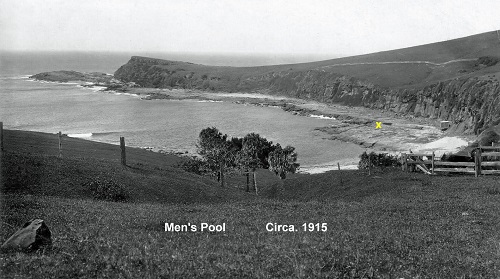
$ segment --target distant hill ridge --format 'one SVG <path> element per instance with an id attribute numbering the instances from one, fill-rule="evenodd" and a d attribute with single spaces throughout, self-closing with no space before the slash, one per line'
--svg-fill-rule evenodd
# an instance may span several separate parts
<path id="1" fill-rule="evenodd" d="M 453 121 L 453 130 L 458 132 L 473 133 L 477 134 L 489 127 L 500 124 L 500 41 L 498 30 L 458 39 L 412 47 L 369 54 L 308 63 L 250 67 L 210 66 L 178 61 L 173 61 L 137 56 L 133 56 L 128 63 L 120 67 L 115 73 L 115 77 L 125 82 L 134 82 L 143 87 L 168 88 L 181 88 L 229 92 L 259 92 L 313 100 L 329 103 L 338 103 L 390 110 L 406 114 Z"/>

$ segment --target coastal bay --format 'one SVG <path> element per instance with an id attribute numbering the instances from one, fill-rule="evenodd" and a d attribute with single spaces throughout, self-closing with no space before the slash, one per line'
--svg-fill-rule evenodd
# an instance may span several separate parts
<path id="1" fill-rule="evenodd" d="M 362 107 L 356 107 L 337 104 L 326 104 L 311 100 L 304 100 L 290 97 L 252 93 L 217 93 L 192 90 L 175 89 L 136 88 L 127 92 L 140 95 L 143 99 L 150 100 L 162 99 L 173 100 L 195 99 L 216 102 L 231 102 L 239 104 L 267 107 L 276 107 L 295 115 L 323 119 L 327 125 L 314 128 L 324 133 L 324 136 L 333 140 L 339 140 L 357 144 L 364 148 L 381 151 L 394 152 L 408 151 L 408 149 L 418 150 L 422 145 L 427 144 L 445 136 L 462 139 L 454 144 L 441 147 L 438 153 L 453 152 L 474 138 L 470 136 L 453 134 L 446 134 L 438 128 L 439 120 L 403 115 L 389 111 L 378 110 Z M 382 128 L 376 129 L 376 122 L 382 122 Z"/>
<path id="2" fill-rule="evenodd" d="M 148 102 L 188 101 L 214 103 L 230 103 L 240 105 L 267 108 L 278 108 L 292 115 L 324 120 L 312 127 L 318 137 L 335 142 L 339 141 L 358 145 L 361 149 L 393 153 L 406 152 L 411 149 L 415 151 L 435 151 L 437 155 L 455 152 L 473 138 L 460 135 L 441 139 L 445 135 L 438 127 L 438 121 L 426 118 L 403 115 L 389 111 L 378 110 L 362 107 L 357 107 L 334 104 L 326 104 L 311 100 L 306 100 L 284 96 L 271 95 L 263 93 L 234 93 L 208 92 L 200 90 L 178 89 L 143 88 L 118 82 L 108 83 L 89 83 L 86 77 L 84 85 L 90 88 L 94 87 L 104 92 L 134 96 Z M 314 163 L 310 162 L 305 166 L 306 171 L 314 172 L 318 169 L 329 170 L 334 169 L 335 162 L 326 163 L 330 166 L 325 168 L 325 162 Z M 356 164 L 357 155 L 348 160 L 340 160 L 346 168 L 353 168 Z M 192 154 L 196 152 L 192 147 L 189 151 L 179 150 L 170 150 L 165 152 L 173 152 L 179 154 Z M 382 122 L 381 129 L 376 129 L 376 122 Z M 154 150 L 164 152 L 166 150 L 151 147 Z M 440 140 L 438 145 L 432 144 L 436 140 Z M 76 136 L 86 136 L 85 133 Z M 41 77 L 36 75 L 32 78 Z M 316 170 L 312 170 L 314 165 Z"/>
<path id="3" fill-rule="evenodd" d="M 203 128 L 215 126 L 230 136 L 243 136 L 248 133 L 255 132 L 274 142 L 296 147 L 301 165 L 301 171 L 307 171 L 318 166 L 329 166 L 330 170 L 338 163 L 344 166 L 357 164 L 359 154 L 363 153 L 363 148 L 350 143 L 324 139 L 314 128 L 323 125 L 326 120 L 294 115 L 277 108 L 242 104 L 225 101 L 212 101 L 192 99 L 180 100 L 141 100 L 141 96 L 135 94 L 106 91 L 97 91 L 103 88 L 82 87 L 75 83 L 61 83 L 34 81 L 25 76 L 17 79 L 0 80 L 6 86 L 2 86 L 2 95 L 9 103 L 2 103 L 1 114 L 5 128 L 54 133 L 59 131 L 70 136 L 108 143 L 117 144 L 120 136 L 125 136 L 127 145 L 164 153 L 173 153 L 191 156 L 196 154 L 196 143 L 199 133 Z"/>
<path id="4" fill-rule="evenodd" d="M 371 150 L 393 153 L 405 152 L 410 149 L 418 151 L 435 151 L 439 155 L 456 152 L 461 147 L 474 140 L 474 136 L 457 133 L 446 133 L 439 129 L 439 120 L 406 115 L 389 111 L 335 104 L 327 104 L 311 100 L 306 100 L 284 96 L 270 95 L 263 93 L 231 93 L 207 92 L 198 90 L 145 88 L 136 87 L 127 89 L 125 93 L 139 95 L 143 100 L 195 100 L 211 102 L 229 102 L 237 104 L 279 108 L 294 115 L 322 119 L 326 120 L 327 126 L 316 127 L 315 130 L 323 132 L 325 138 L 352 143 Z M 427 148 L 432 142 L 447 137 L 446 143 L 437 145 L 432 148 Z M 376 122 L 382 122 L 381 129 L 376 129 Z"/>

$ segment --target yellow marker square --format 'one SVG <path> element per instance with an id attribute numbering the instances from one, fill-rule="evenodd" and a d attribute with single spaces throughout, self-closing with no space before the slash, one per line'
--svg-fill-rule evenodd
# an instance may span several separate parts
<path id="1" fill-rule="evenodd" d="M 378 129 L 381 129 L 382 127 L 382 122 L 376 122 L 376 127 L 374 128 Z"/>

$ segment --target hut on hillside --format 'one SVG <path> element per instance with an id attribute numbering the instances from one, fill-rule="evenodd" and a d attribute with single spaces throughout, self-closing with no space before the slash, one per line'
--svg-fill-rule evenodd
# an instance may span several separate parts
<path id="1" fill-rule="evenodd" d="M 440 123 L 440 127 L 442 131 L 444 131 L 450 128 L 450 121 L 441 121 Z"/>

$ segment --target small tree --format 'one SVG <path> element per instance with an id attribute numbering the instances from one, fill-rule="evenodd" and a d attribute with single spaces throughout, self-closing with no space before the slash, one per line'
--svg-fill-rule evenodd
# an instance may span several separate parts
<path id="1" fill-rule="evenodd" d="M 213 127 L 204 129 L 199 133 L 198 150 L 199 154 L 205 159 L 207 166 L 212 173 L 217 173 L 218 181 L 220 181 L 222 186 L 224 186 L 224 169 L 226 164 L 228 163 L 226 159 L 230 153 L 230 143 L 227 142 L 227 136 L 219 132 L 217 128 Z"/>
<path id="2" fill-rule="evenodd" d="M 282 179 L 285 179 L 287 173 L 295 173 L 299 169 L 300 165 L 297 161 L 297 154 L 294 147 L 288 146 L 283 149 L 278 143 L 273 149 L 270 153 L 268 159 L 269 165 L 269 169 L 272 171 Z"/>
<path id="3" fill-rule="evenodd" d="M 283 179 L 285 179 L 287 173 L 294 173 L 299 167 L 295 148 L 288 146 L 283 149 L 278 143 L 275 147 L 273 143 L 255 133 L 251 133 L 242 138 L 231 138 L 229 141 L 227 135 L 223 134 L 215 127 L 204 128 L 200 133 L 197 146 L 198 152 L 204 159 L 202 162 L 193 162 L 183 165 L 186 169 L 193 171 L 197 168 L 199 173 L 203 172 L 201 168 L 206 168 L 211 174 L 217 174 L 222 186 L 224 185 L 224 174 L 227 168 L 229 170 L 239 169 L 246 172 L 247 180 L 247 190 L 249 193 L 249 173 L 253 171 L 253 176 L 254 188 L 257 194 L 257 187 L 256 170 L 259 168 L 269 168 Z"/>
<path id="4" fill-rule="evenodd" d="M 256 174 L 255 172 L 257 168 L 268 168 L 267 158 L 272 147 L 272 142 L 266 141 L 268 140 L 255 133 L 250 133 L 245 136 L 242 140 L 242 145 L 241 149 L 238 153 L 237 158 L 238 164 L 242 170 L 247 171 L 247 191 L 249 191 L 249 173 L 251 170 L 253 174 L 254 188 L 257 193 L 257 187 Z"/>

